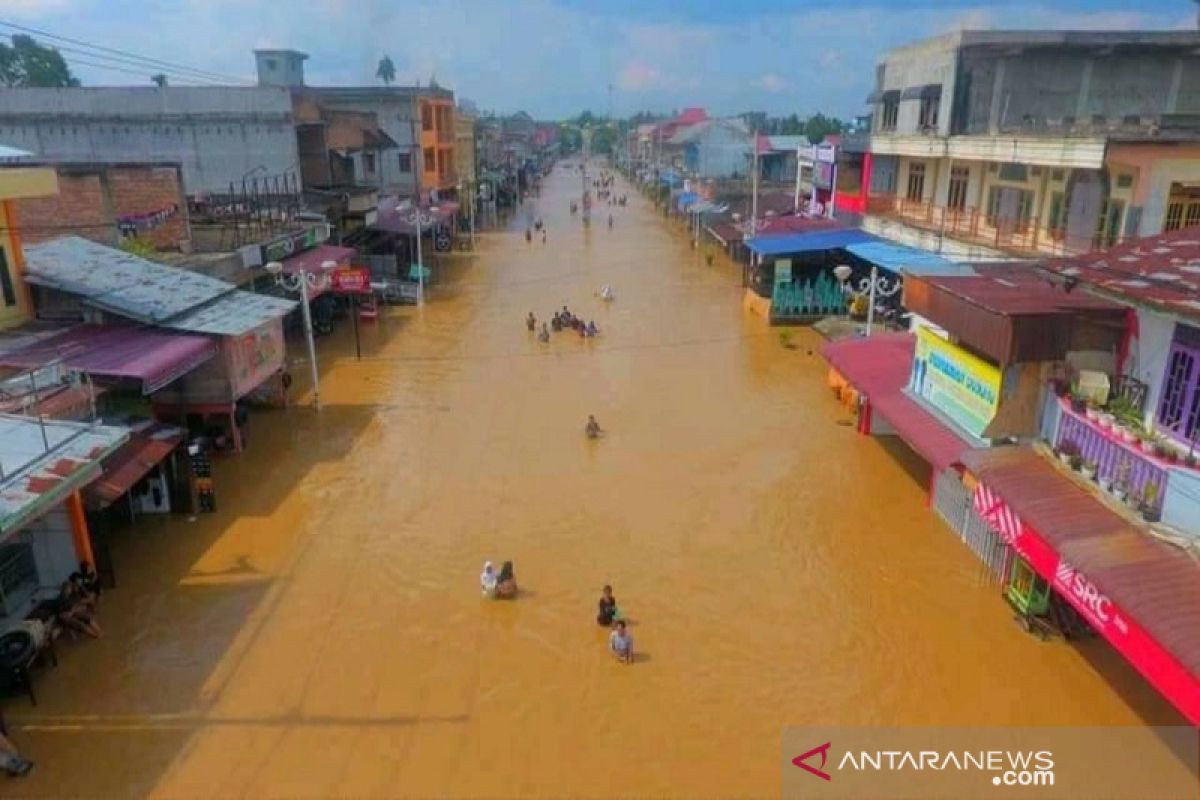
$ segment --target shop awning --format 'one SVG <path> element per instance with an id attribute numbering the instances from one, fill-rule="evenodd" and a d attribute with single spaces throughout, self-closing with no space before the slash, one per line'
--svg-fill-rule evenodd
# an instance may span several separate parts
<path id="1" fill-rule="evenodd" d="M 299 272 L 306 272 L 321 273 L 324 262 L 331 261 L 340 266 L 348 265 L 357 252 L 354 248 L 323 244 L 287 258 L 282 261 L 285 273 L 292 274 Z"/>
<path id="2" fill-rule="evenodd" d="M 877 240 L 874 236 L 858 229 L 843 229 L 845 230 L 822 231 L 798 234 L 760 235 L 746 241 L 747 247 L 760 256 L 783 256 L 794 254 L 841 249 L 848 245 Z"/>
<path id="3" fill-rule="evenodd" d="M 213 357 L 217 351 L 216 343 L 206 336 L 179 334 L 151 328 L 102 325 L 82 325 L 16 350 L 0 353 L 0 365 L 30 369 L 60 360 L 66 368 L 104 378 L 133 379 L 141 382 L 143 394 L 149 394 L 165 386 Z"/>
<path id="4" fill-rule="evenodd" d="M 876 240 L 848 245 L 845 249 L 850 253 L 877 266 L 897 274 L 904 272 L 925 275 L 975 275 L 976 271 L 968 265 L 956 263 L 929 252 L 882 240 Z"/>
<path id="5" fill-rule="evenodd" d="M 184 440 L 184 430 L 175 427 L 158 423 L 151 423 L 131 431 L 128 441 L 102 462 L 103 474 L 83 492 L 89 508 L 101 509 L 110 505 L 126 493 L 161 462 Z"/>
<path id="6" fill-rule="evenodd" d="M 967 452 L 963 463 L 977 477 L 976 508 L 1032 567 L 1194 724 L 1200 725 L 1200 563 L 1182 550 L 1152 537 L 1148 532 L 1112 510 L 1030 447 L 1006 447 Z"/>
<path id="7" fill-rule="evenodd" d="M 40 516 L 71 493 L 86 486 L 100 472 L 100 462 L 126 440 L 129 432 L 123 428 L 75 422 L 42 420 L 14 415 L 0 415 L 0 473 L 6 477 L 0 479 L 0 538 L 14 531 L 27 522 Z"/>
<path id="8" fill-rule="evenodd" d="M 900 438 L 925 459 L 939 472 L 960 461 L 964 453 L 975 445 L 962 438 L 935 415 L 905 393 L 904 388 L 908 385 L 916 339 L 909 333 L 887 333 L 869 337 L 855 337 L 828 343 L 822 349 L 822 355 L 853 387 L 867 397 L 872 412 L 890 424 Z"/>

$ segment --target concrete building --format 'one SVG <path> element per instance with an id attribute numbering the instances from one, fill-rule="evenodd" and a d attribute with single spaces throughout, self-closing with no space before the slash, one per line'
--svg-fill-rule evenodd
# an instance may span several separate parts
<path id="1" fill-rule="evenodd" d="M 710 119 L 691 125 L 679 127 L 673 136 L 665 143 L 664 152 L 668 154 L 680 153 L 680 163 L 676 166 L 682 166 L 691 176 L 703 179 L 725 179 L 746 177 L 750 172 L 753 147 L 751 134 L 744 121 L 738 118 Z"/>
<path id="2" fill-rule="evenodd" d="M 1109 245 L 1128 237 L 1150 235 L 1200 221 L 1200 32 L 963 31 L 889 51 L 877 67 L 870 135 L 860 139 L 867 230 L 964 259 L 1052 253 L 1071 254 Z"/>
<path id="3" fill-rule="evenodd" d="M 460 108 L 455 113 L 455 138 L 454 159 L 457 169 L 459 181 L 466 187 L 473 187 L 477 184 L 478 176 L 476 142 L 475 132 L 476 124 L 476 117 Z"/>
<path id="4" fill-rule="evenodd" d="M 0 137 L 14 146 L 37 153 L 42 160 L 75 163 L 180 163 L 188 195 L 228 192 L 231 184 L 238 186 L 248 176 L 278 176 L 297 170 L 298 156 L 290 90 L 276 86 L 244 87 L 150 87 L 20 88 L 0 88 Z"/>

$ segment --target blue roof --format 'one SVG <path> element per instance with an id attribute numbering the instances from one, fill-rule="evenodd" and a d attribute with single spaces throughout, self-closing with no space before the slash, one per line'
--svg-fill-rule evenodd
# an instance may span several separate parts
<path id="1" fill-rule="evenodd" d="M 950 261 L 930 252 L 882 240 L 850 244 L 845 249 L 852 254 L 882 268 L 898 274 L 905 271 L 918 275 L 950 276 L 961 275 L 969 276 L 977 274 L 970 266 Z"/>
<path id="2" fill-rule="evenodd" d="M 849 228 L 838 230 L 828 230 L 805 233 L 796 233 L 776 235 L 762 235 L 746 241 L 746 246 L 752 251 L 761 256 L 776 256 L 845 248 L 849 245 L 865 242 L 876 241 L 876 237 L 857 229 Z"/>
<path id="3" fill-rule="evenodd" d="M 683 209 L 699 201 L 699 197 L 697 193 L 693 192 L 682 192 L 677 199 L 677 207 Z"/>

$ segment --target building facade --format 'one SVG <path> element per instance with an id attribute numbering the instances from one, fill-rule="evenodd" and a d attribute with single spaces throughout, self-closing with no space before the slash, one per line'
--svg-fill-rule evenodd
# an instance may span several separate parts
<path id="1" fill-rule="evenodd" d="M 1048 253 L 1073 254 L 1200 221 L 1200 70 L 1200 32 L 1041 32 L 963 31 L 887 52 L 877 68 L 876 90 L 871 94 L 872 128 L 861 149 L 865 151 L 863 178 L 869 187 L 863 227 L 898 240 L 960 257 L 987 258 Z"/>
<path id="2" fill-rule="evenodd" d="M 94 87 L 63 89 L 0 88 L 0 137 L 12 145 L 36 154 L 40 159 L 74 164 L 143 163 L 180 163 L 187 194 L 226 193 L 250 176 L 279 175 L 296 170 L 298 155 L 290 91 L 281 87 L 163 87 Z"/>
<path id="3" fill-rule="evenodd" d="M 11 327 L 26 321 L 32 313 L 31 301 L 23 279 L 24 255 L 22 247 L 21 220 L 18 203 L 34 198 L 51 197 L 58 191 L 57 174 L 51 169 L 29 166 L 0 167 L 0 329 Z"/>

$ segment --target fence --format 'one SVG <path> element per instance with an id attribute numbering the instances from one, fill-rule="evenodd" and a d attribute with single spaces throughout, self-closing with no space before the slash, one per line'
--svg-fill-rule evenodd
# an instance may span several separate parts
<path id="1" fill-rule="evenodd" d="M 985 568 L 985 577 L 992 582 L 1006 581 L 1013 554 L 1012 550 L 975 510 L 972 496 L 955 470 L 949 468 L 938 475 L 935 482 L 933 500 L 934 509 L 980 560 Z"/>

